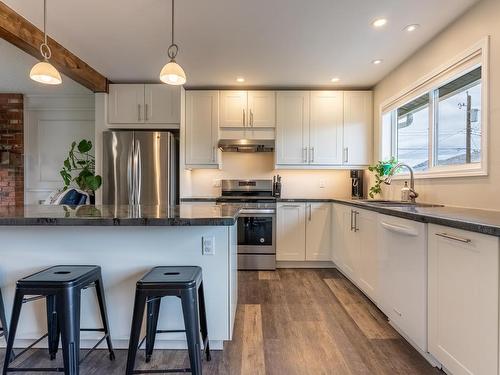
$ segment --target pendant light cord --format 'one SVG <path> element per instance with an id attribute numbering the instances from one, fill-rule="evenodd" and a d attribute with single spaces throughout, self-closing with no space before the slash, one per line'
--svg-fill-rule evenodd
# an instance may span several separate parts
<path id="1" fill-rule="evenodd" d="M 40 52 L 46 61 L 50 59 L 51 57 L 51 51 L 49 46 L 48 45 L 48 39 L 46 30 L 47 14 L 47 0 L 43 0 L 44 2 L 43 24 L 44 41 L 40 46 Z"/>
<path id="2" fill-rule="evenodd" d="M 172 20 L 171 25 L 171 44 L 168 48 L 168 55 L 172 62 L 175 58 L 176 57 L 179 50 L 179 49 L 178 45 L 174 43 L 174 6 L 175 0 L 171 0 L 171 16 Z"/>

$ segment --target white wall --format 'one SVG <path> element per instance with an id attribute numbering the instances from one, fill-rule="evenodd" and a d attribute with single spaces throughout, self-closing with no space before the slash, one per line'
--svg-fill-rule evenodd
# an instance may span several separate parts
<path id="1" fill-rule="evenodd" d="M 227 179 L 272 179 L 273 175 L 280 174 L 282 178 L 282 196 L 289 198 L 321 198 L 342 197 L 346 198 L 350 196 L 350 179 L 348 170 L 274 170 L 274 153 L 229 153 L 222 153 L 222 170 L 199 169 L 185 172 L 185 180 L 184 184 L 188 186 L 181 190 L 181 197 L 214 197 L 220 195 L 220 188 L 213 186 L 214 180 Z M 320 182 L 324 182 L 325 187 L 320 189 Z"/>
<path id="2" fill-rule="evenodd" d="M 38 204 L 40 200 L 45 200 L 52 191 L 61 188 L 64 184 L 59 172 L 67 155 L 72 142 L 87 138 L 94 142 L 94 98 L 93 93 L 79 95 L 25 95 L 24 100 L 24 123 L 25 130 L 24 134 L 25 150 L 25 204 Z"/>
<path id="3" fill-rule="evenodd" d="M 489 119 L 489 175 L 485 177 L 451 178 L 416 180 L 416 189 L 420 194 L 420 201 L 437 202 L 453 206 L 473 207 L 500 210 L 500 196 L 498 192 L 500 184 L 500 150 L 497 146 L 500 136 L 500 78 L 500 0 L 482 0 L 456 21 L 381 81 L 374 90 L 375 148 L 375 160 L 379 159 L 380 119 L 380 104 L 397 94 L 403 89 L 410 86 L 417 80 L 451 59 L 487 35 L 490 35 L 490 93 L 489 102 L 490 108 Z M 395 182 L 388 188 L 384 188 L 384 198 L 398 198 L 403 181 Z"/>

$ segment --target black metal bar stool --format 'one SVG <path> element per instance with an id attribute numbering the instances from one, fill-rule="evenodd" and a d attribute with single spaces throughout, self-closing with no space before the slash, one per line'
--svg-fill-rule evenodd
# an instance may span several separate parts
<path id="1" fill-rule="evenodd" d="M 52 267 L 17 281 L 5 359 L 3 370 L 3 375 L 9 372 L 52 371 L 63 372 L 67 375 L 79 375 L 79 364 L 106 339 L 111 361 L 115 358 L 110 335 L 101 272 L 101 268 L 97 266 L 78 266 L 70 265 Z M 16 332 L 23 303 L 31 302 L 46 297 L 48 333 L 43 336 L 21 352 L 16 357 L 16 359 L 46 337 L 48 337 L 48 343 L 50 358 L 55 359 L 61 337 L 64 368 L 21 368 L 9 367 L 8 359 L 12 352 Z M 102 319 L 103 328 L 92 328 L 80 329 L 80 323 L 81 291 L 94 285 Z M 80 331 L 88 331 L 103 332 L 104 335 L 93 348 L 88 351 L 80 361 Z"/>
<path id="2" fill-rule="evenodd" d="M 0 289 L 0 338 L 4 337 L 7 342 L 8 339 L 8 327 L 6 319 L 5 311 L 2 294 Z M 15 355 L 13 351 L 10 356 L 12 362 L 13 359 L 14 360 Z"/>
<path id="3" fill-rule="evenodd" d="M 193 266 L 179 266 L 177 267 L 155 267 L 137 282 L 132 325 L 129 344 L 126 375 L 147 373 L 184 372 L 190 372 L 196 375 L 202 375 L 200 331 L 202 338 L 207 360 L 211 360 L 210 353 L 204 294 L 201 268 Z M 135 370 L 135 361 L 138 348 L 146 341 L 146 362 L 150 361 L 157 333 L 168 333 L 171 332 L 185 332 L 187 338 L 189 358 L 191 367 L 187 369 L 145 370 Z M 181 299 L 184 320 L 185 330 L 157 330 L 161 299 L 167 296 L 175 296 Z M 146 336 L 139 342 L 143 316 L 147 304 L 147 323 Z"/>

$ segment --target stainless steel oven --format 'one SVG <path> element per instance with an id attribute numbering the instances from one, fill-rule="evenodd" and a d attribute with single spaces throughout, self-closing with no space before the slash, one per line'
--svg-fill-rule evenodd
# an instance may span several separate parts
<path id="1" fill-rule="evenodd" d="M 238 268 L 242 270 L 274 270 L 276 266 L 276 217 L 274 208 L 260 209 L 248 209 L 243 209 L 238 220 Z"/>
<path id="2" fill-rule="evenodd" d="M 218 200 L 218 204 L 224 204 L 239 205 L 242 209 L 237 223 L 238 251 L 238 269 L 243 270 L 274 270 L 276 267 L 276 201 L 272 194 L 272 180 L 222 180 L 222 195 Z"/>

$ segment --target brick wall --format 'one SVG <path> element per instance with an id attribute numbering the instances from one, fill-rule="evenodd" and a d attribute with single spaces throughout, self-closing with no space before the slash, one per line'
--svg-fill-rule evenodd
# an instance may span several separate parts
<path id="1" fill-rule="evenodd" d="M 11 205 L 23 205 L 24 201 L 24 161 L 23 157 L 24 151 L 23 133 L 24 129 L 23 116 L 23 98 L 22 94 L 0 94 L 0 206 Z"/>

